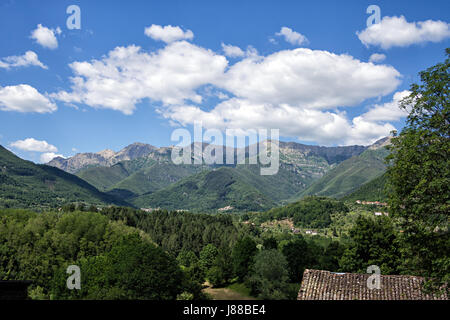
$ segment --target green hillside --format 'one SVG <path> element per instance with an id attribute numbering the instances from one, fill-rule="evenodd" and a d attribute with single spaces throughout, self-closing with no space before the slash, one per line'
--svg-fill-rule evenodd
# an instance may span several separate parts
<path id="1" fill-rule="evenodd" d="M 181 209 L 197 211 L 211 211 L 231 205 L 234 209 L 247 211 L 254 210 L 266 210 L 275 204 L 269 198 L 252 186 L 246 183 L 242 177 L 232 168 L 228 167 L 223 167 L 210 171 L 204 171 L 181 180 L 163 189 L 151 194 L 143 195 L 131 200 L 136 206 L 154 208 L 158 207 L 177 210 Z"/>
<path id="2" fill-rule="evenodd" d="M 252 221 L 258 224 L 269 221 L 291 218 L 295 226 L 299 227 L 318 228 L 323 228 L 328 226 L 332 223 L 331 215 L 340 211 L 345 213 L 349 211 L 348 207 L 342 201 L 330 198 L 311 196 L 289 204 L 285 206 L 277 207 L 261 213 L 252 213 L 249 215 Z"/>
<path id="3" fill-rule="evenodd" d="M 206 166 L 196 165 L 174 165 L 168 158 L 164 158 L 156 160 L 149 157 L 143 157 L 131 160 L 123 161 L 109 167 L 95 167 L 82 170 L 76 174 L 78 176 L 96 187 L 100 190 L 126 199 L 148 193 L 154 192 L 178 181 L 183 178 L 210 168 Z"/>
<path id="4" fill-rule="evenodd" d="M 54 167 L 43 165 L 37 165 L 32 162 L 23 160 L 1 146 L 0 147 L 0 207 L 23 208 L 27 208 L 31 207 L 40 208 L 56 207 L 68 202 L 82 202 L 99 205 L 113 204 L 122 205 L 127 205 L 127 203 L 114 197 L 101 192 L 85 181 L 73 175 Z"/>
<path id="5" fill-rule="evenodd" d="M 83 169 L 76 174 L 79 177 L 93 185 L 97 188 L 102 191 L 106 191 L 111 189 L 113 185 L 114 185 L 125 179 L 135 172 L 139 170 L 148 166 L 154 165 L 156 161 L 150 158 L 146 157 L 136 159 L 132 160 L 122 161 L 118 163 L 111 166 L 99 166 Z"/>
<path id="6" fill-rule="evenodd" d="M 204 170 L 209 170 L 210 168 L 206 166 L 196 165 L 176 165 L 171 162 L 164 162 L 160 163 L 155 163 L 134 173 L 111 187 L 110 190 L 119 189 L 129 190 L 135 194 L 140 195 L 151 192 L 154 192 L 180 180 L 181 179 Z"/>
<path id="7" fill-rule="evenodd" d="M 76 174 L 79 177 L 91 184 L 97 188 L 102 191 L 106 191 L 113 185 L 129 176 L 129 174 L 121 162 L 110 167 L 94 167 L 82 170 Z"/>
<path id="8" fill-rule="evenodd" d="M 297 198 L 301 198 L 310 195 L 325 196 L 339 198 L 344 196 L 354 191 L 367 182 L 383 174 L 386 170 L 386 166 L 383 159 L 388 155 L 388 150 L 384 147 L 377 149 L 368 149 L 359 155 L 346 160 L 342 162 L 334 168 L 329 171 L 322 177 L 305 190 L 299 193 Z"/>
<path id="9" fill-rule="evenodd" d="M 387 200 L 387 194 L 385 190 L 385 187 L 387 179 L 387 175 L 386 173 L 364 184 L 360 188 L 341 199 L 343 200 L 354 201 L 358 200 L 367 201 L 383 201 L 383 202 Z"/>

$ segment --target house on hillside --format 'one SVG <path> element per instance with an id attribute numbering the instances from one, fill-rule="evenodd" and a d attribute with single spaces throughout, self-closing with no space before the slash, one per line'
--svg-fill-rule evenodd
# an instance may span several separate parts
<path id="1" fill-rule="evenodd" d="M 421 289 L 424 279 L 416 276 L 390 275 L 380 275 L 380 289 L 370 289 L 367 284 L 367 280 L 372 274 L 337 273 L 321 270 L 305 269 L 297 300 L 448 300 L 447 294 L 424 294 Z"/>

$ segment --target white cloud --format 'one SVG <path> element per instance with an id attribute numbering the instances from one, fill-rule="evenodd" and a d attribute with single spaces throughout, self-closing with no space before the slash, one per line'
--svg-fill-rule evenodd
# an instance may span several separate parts
<path id="1" fill-rule="evenodd" d="M 395 16 L 392 17 L 384 16 L 380 23 L 372 25 L 361 31 L 356 33 L 361 42 L 367 47 L 371 45 L 375 46 L 379 46 L 384 49 L 388 49 L 392 47 L 403 47 L 428 42 L 439 42 L 449 37 L 450 37 L 450 24 L 442 21 L 437 21 L 429 20 L 417 22 L 407 22 L 404 16 L 397 17 Z"/>
<path id="2" fill-rule="evenodd" d="M 11 147 L 25 151 L 46 152 L 56 152 L 57 148 L 54 146 L 48 143 L 44 140 L 40 141 L 33 138 L 26 138 L 28 139 L 20 140 L 16 141 L 10 144 Z"/>
<path id="3" fill-rule="evenodd" d="M 284 37 L 285 41 L 293 45 L 301 45 L 306 44 L 309 42 L 307 38 L 303 35 L 295 31 L 294 31 L 290 28 L 286 27 L 282 27 L 280 31 L 281 32 L 276 33 L 275 35 Z"/>
<path id="4" fill-rule="evenodd" d="M 27 51 L 24 55 L 18 56 L 11 56 L 0 59 L 0 68 L 4 68 L 8 69 L 12 67 L 17 67 L 36 66 L 40 67 L 44 69 L 48 69 L 49 68 L 45 65 L 40 61 L 39 61 L 38 57 L 36 53 L 32 51 Z"/>
<path id="5" fill-rule="evenodd" d="M 206 110 L 194 105 L 176 105 L 158 109 L 164 117 L 184 126 L 192 124 L 196 121 L 202 121 L 204 126 L 208 128 L 228 129 L 259 128 L 278 128 L 282 136 L 298 137 L 301 141 L 309 141 L 326 145 L 369 144 L 389 134 L 394 128 L 390 123 L 376 123 L 358 116 L 349 120 L 344 112 L 336 111 L 336 108 L 356 105 L 368 98 L 382 96 L 394 91 L 400 82 L 400 74 L 393 67 L 362 62 L 348 55 L 338 55 L 325 51 L 297 48 L 299 49 L 281 51 L 265 57 L 257 56 L 248 57 L 232 66 L 216 84 L 232 93 L 235 97 L 222 102 L 211 110 Z"/>
<path id="6" fill-rule="evenodd" d="M 61 32 L 61 30 L 58 26 L 56 30 L 50 29 L 40 24 L 38 24 L 36 29 L 31 32 L 31 36 L 29 36 L 37 42 L 37 43 L 46 48 L 52 49 L 56 49 L 58 46 L 58 42 L 55 33 L 59 35 Z"/>
<path id="7" fill-rule="evenodd" d="M 58 157 L 67 158 L 60 154 L 56 154 L 52 152 L 47 152 L 42 154 L 41 154 L 40 158 L 40 162 L 43 163 L 47 163 L 54 159 L 54 158 Z"/>
<path id="8" fill-rule="evenodd" d="M 385 65 L 375 65 L 371 63 L 362 62 L 348 55 L 343 54 L 339 55 L 325 51 L 297 48 L 298 49 L 280 51 L 265 57 L 249 57 L 231 66 L 222 79 L 218 84 L 235 95 L 259 103 L 287 104 L 304 108 L 331 108 L 355 105 L 370 97 L 375 97 L 385 95 L 393 91 L 400 82 L 400 74 L 395 68 Z"/>
<path id="9" fill-rule="evenodd" d="M 74 74 L 71 91 L 60 91 L 50 96 L 69 103 L 82 103 L 92 107 L 113 109 L 132 115 L 136 105 L 144 99 L 149 99 L 156 103 L 158 112 L 174 124 L 189 125 L 196 120 L 203 121 L 206 127 L 222 129 L 263 128 L 279 128 L 282 135 L 327 145 L 355 143 L 368 144 L 389 133 L 394 127 L 390 124 L 370 120 L 361 116 L 349 120 L 343 108 L 355 106 L 367 99 L 381 97 L 393 92 L 400 83 L 401 75 L 394 67 L 361 61 L 346 54 L 336 54 L 325 51 L 300 48 L 276 52 L 267 56 L 260 56 L 254 47 L 248 47 L 242 60 L 228 67 L 228 60 L 223 56 L 185 41 L 175 41 L 154 52 L 145 52 L 138 46 L 117 47 L 99 60 L 76 62 L 70 64 Z M 201 104 L 207 96 L 215 94 L 224 100 L 217 105 L 204 108 Z"/>
<path id="10" fill-rule="evenodd" d="M 409 112 L 403 109 L 400 109 L 400 102 L 404 97 L 409 96 L 411 92 L 407 90 L 403 90 L 405 91 L 396 92 L 393 97 L 393 101 L 380 105 L 376 105 L 367 112 L 361 116 L 364 119 L 370 121 L 397 121 L 407 116 Z"/>
<path id="11" fill-rule="evenodd" d="M 182 103 L 188 99 L 198 103 L 202 102 L 202 96 L 196 93 L 195 89 L 212 82 L 221 77 L 227 65 L 226 58 L 206 49 L 196 46 L 185 41 L 176 41 L 153 53 L 145 53 L 138 47 L 133 45 L 126 47 L 117 47 L 101 60 L 93 60 L 89 62 L 76 62 L 69 64 L 76 76 L 72 78 L 72 92 L 61 91 L 51 96 L 65 102 L 74 103 L 83 103 L 89 106 L 99 108 L 106 108 L 120 111 L 126 114 L 132 114 L 137 103 L 146 98 L 168 105 Z"/>
<path id="12" fill-rule="evenodd" d="M 194 35 L 192 31 L 190 30 L 183 31 L 180 27 L 176 26 L 166 25 L 168 26 L 162 26 L 153 24 L 149 27 L 145 28 L 144 34 L 155 40 L 164 41 L 162 42 L 169 43 L 181 40 L 189 40 L 193 39 Z"/>
<path id="13" fill-rule="evenodd" d="M 367 145 L 389 134 L 395 128 L 389 124 L 379 124 L 365 120 L 359 117 L 354 118 L 352 122 L 347 119 L 345 113 L 298 108 L 288 105 L 259 104 L 236 98 L 218 104 L 213 110 L 207 111 L 202 110 L 197 106 L 188 105 L 178 106 L 173 106 L 167 109 L 158 110 L 164 117 L 184 126 L 192 124 L 196 121 L 201 121 L 204 128 L 214 128 L 222 130 L 229 129 L 239 129 L 279 128 L 281 136 L 298 137 L 299 140 L 315 142 L 324 145 L 341 144 L 339 145 L 358 144 Z"/>
<path id="14" fill-rule="evenodd" d="M 370 62 L 374 62 L 375 63 L 384 61 L 386 59 L 386 55 L 384 54 L 375 53 L 371 55 L 369 59 Z"/>
<path id="15" fill-rule="evenodd" d="M 15 111 L 24 113 L 27 112 L 32 112 L 43 113 L 52 112 L 57 110 L 57 106 L 52 102 L 45 96 L 40 93 L 33 87 L 24 83 L 19 85 L 13 86 L 0 87 L 0 110 L 7 111 Z"/>
<path id="16" fill-rule="evenodd" d="M 227 57 L 235 58 L 238 57 L 243 57 L 245 56 L 245 52 L 243 50 L 236 46 L 231 45 L 227 45 L 223 43 L 221 45 L 224 52 Z"/>

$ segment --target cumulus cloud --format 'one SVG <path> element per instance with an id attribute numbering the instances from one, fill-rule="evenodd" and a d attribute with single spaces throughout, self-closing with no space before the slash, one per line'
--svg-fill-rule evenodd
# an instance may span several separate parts
<path id="1" fill-rule="evenodd" d="M 54 158 L 58 157 L 67 158 L 60 154 L 56 154 L 52 152 L 47 152 L 42 154 L 41 154 L 40 158 L 40 162 L 43 163 L 47 163 L 54 159 Z"/>
<path id="2" fill-rule="evenodd" d="M 238 133 L 241 129 L 279 128 L 281 136 L 296 137 L 303 141 L 308 141 L 325 145 L 342 144 L 340 145 L 357 144 L 367 145 L 389 134 L 395 128 L 389 124 L 379 124 L 365 120 L 359 117 L 355 118 L 350 122 L 344 113 L 300 108 L 288 105 L 261 104 L 236 98 L 219 103 L 213 110 L 206 111 L 197 106 L 189 105 L 173 106 L 168 109 L 160 109 L 159 111 L 163 116 L 184 126 L 192 124 L 196 121 L 201 121 L 205 128 L 223 129 L 236 129 Z"/>
<path id="3" fill-rule="evenodd" d="M 58 27 L 55 29 L 50 29 L 40 24 L 38 24 L 36 29 L 33 30 L 30 37 L 36 41 L 37 43 L 46 48 L 52 49 L 56 49 L 58 46 L 58 42 L 56 37 L 55 34 L 61 34 L 62 30 Z"/>
<path id="4" fill-rule="evenodd" d="M 57 106 L 46 97 L 40 93 L 32 86 L 25 84 L 19 84 L 21 85 L 0 87 L 0 110 L 7 111 L 15 111 L 24 113 L 28 112 L 47 113 L 52 112 L 57 110 Z"/>
<path id="5" fill-rule="evenodd" d="M 81 103 L 96 108 L 106 108 L 120 111 L 126 114 L 132 114 L 137 103 L 145 99 L 155 102 L 159 113 L 173 124 L 187 126 L 198 120 L 203 121 L 204 126 L 217 129 L 279 128 L 282 135 L 327 145 L 355 143 L 368 144 L 389 133 L 394 127 L 388 123 L 382 123 L 360 116 L 349 120 L 343 108 L 354 106 L 368 99 L 384 96 L 393 92 L 400 83 L 401 75 L 394 67 L 361 61 L 347 54 L 336 54 L 326 51 L 299 48 L 276 52 L 267 56 L 260 56 L 255 48 L 249 47 L 240 61 L 229 66 L 227 59 L 223 56 L 185 41 L 175 41 L 154 52 L 147 52 L 136 46 L 118 47 L 98 60 L 74 62 L 70 66 L 74 74 L 72 78 L 72 90 L 53 93 L 52 97 L 68 103 Z M 202 105 L 207 96 L 214 93 L 222 99 L 218 105 L 206 107 Z"/>
<path id="6" fill-rule="evenodd" d="M 400 101 L 412 92 L 405 90 L 404 91 L 396 92 L 393 97 L 393 100 L 387 103 L 380 105 L 376 105 L 367 112 L 361 116 L 364 119 L 370 121 L 397 121 L 407 116 L 408 115 L 408 111 L 400 108 Z"/>
<path id="7" fill-rule="evenodd" d="M 185 41 L 179 41 L 168 44 L 165 48 L 153 53 L 143 52 L 140 47 L 132 45 L 127 47 L 117 47 L 101 60 L 93 60 L 89 62 L 75 62 L 70 65 L 75 75 L 72 79 L 72 92 L 61 91 L 51 96 L 64 102 L 75 103 L 83 103 L 89 106 L 99 108 L 106 108 L 120 111 L 126 114 L 132 114 L 136 104 L 145 98 L 155 101 L 161 101 L 164 105 L 179 104 L 188 99 L 198 103 L 202 102 L 202 96 L 196 93 L 195 89 L 201 86 L 213 82 L 222 75 L 227 65 L 226 58 L 206 49 L 196 46 Z"/>
<path id="8" fill-rule="evenodd" d="M 287 104 L 304 108 L 330 108 L 355 105 L 370 97 L 382 96 L 394 91 L 400 82 L 400 74 L 395 68 L 385 65 L 375 65 L 371 63 L 362 62 L 348 55 L 343 54 L 339 55 L 325 51 L 302 48 L 280 51 L 265 57 L 247 58 L 231 66 L 224 76 L 219 85 L 237 96 L 261 103 Z"/>
<path id="9" fill-rule="evenodd" d="M 153 24 L 149 27 L 145 28 L 144 34 L 155 40 L 162 41 L 166 43 L 170 43 L 175 41 L 184 40 L 189 40 L 193 39 L 194 35 L 192 31 L 190 30 L 183 31 L 180 27 L 176 26 L 166 25 L 168 26 L 162 26 Z"/>
<path id="10" fill-rule="evenodd" d="M 40 141 L 33 138 L 26 138 L 28 139 L 20 140 L 16 141 L 10 144 L 11 147 L 24 151 L 46 152 L 55 152 L 58 150 L 55 146 L 48 143 L 44 140 Z"/>
<path id="11" fill-rule="evenodd" d="M 0 59 L 0 68 L 4 68 L 8 69 L 14 67 L 37 66 L 47 70 L 49 68 L 45 65 L 40 61 L 39 61 L 38 57 L 36 53 L 32 51 L 27 51 L 24 55 L 18 56 L 11 56 Z"/>
<path id="12" fill-rule="evenodd" d="M 406 47 L 415 44 L 430 42 L 439 42 L 449 37 L 450 37 L 450 24 L 440 21 L 429 20 L 417 22 L 407 22 L 404 16 L 397 17 L 384 16 L 380 23 L 373 24 L 365 29 L 356 33 L 361 42 L 367 47 L 371 45 L 375 46 L 379 46 L 384 49 L 388 49 L 392 47 Z"/>
<path id="13" fill-rule="evenodd" d="M 189 104 L 169 106 L 158 110 L 164 117 L 185 126 L 200 120 L 206 128 L 230 129 L 255 128 L 279 128 L 282 136 L 298 137 L 301 141 L 309 141 L 326 145 L 369 144 L 389 134 L 394 128 L 390 123 L 378 123 L 359 116 L 349 120 L 344 112 L 335 111 L 339 107 L 347 107 L 355 105 L 370 97 L 377 97 L 393 92 L 400 82 L 400 74 L 393 67 L 362 62 L 347 55 L 338 55 L 325 51 L 297 48 L 299 49 L 281 51 L 265 57 L 248 57 L 230 67 L 221 80 L 215 84 L 225 89 L 236 96 L 220 103 L 212 109 L 206 111 L 199 106 Z"/>
<path id="14" fill-rule="evenodd" d="M 371 55 L 369 59 L 370 62 L 374 62 L 375 63 L 384 61 L 386 59 L 386 55 L 384 54 L 375 53 Z"/>
<path id="15" fill-rule="evenodd" d="M 227 57 L 235 58 L 238 57 L 243 57 L 245 56 L 245 52 L 240 48 L 236 46 L 231 45 L 227 45 L 223 43 L 221 45 L 224 52 Z"/>
<path id="16" fill-rule="evenodd" d="M 303 35 L 295 31 L 294 31 L 290 28 L 286 27 L 282 27 L 280 31 L 281 32 L 276 33 L 277 36 L 281 36 L 284 37 L 285 41 L 293 45 L 298 45 L 298 46 L 306 44 L 309 42 L 307 38 Z"/>

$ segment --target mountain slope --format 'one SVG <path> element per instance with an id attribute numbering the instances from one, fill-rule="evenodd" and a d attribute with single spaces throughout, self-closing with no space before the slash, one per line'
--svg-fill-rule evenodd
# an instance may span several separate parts
<path id="1" fill-rule="evenodd" d="M 138 158 L 113 164 L 86 168 L 78 171 L 77 175 L 95 186 L 100 190 L 109 192 L 127 198 L 157 191 L 183 178 L 206 169 L 218 168 L 224 166 L 235 169 L 246 183 L 256 188 L 272 200 L 277 202 L 291 197 L 308 186 L 315 180 L 319 178 L 339 161 L 361 153 L 366 147 L 359 146 L 337 147 L 327 147 L 311 146 L 290 142 L 279 142 L 280 152 L 280 166 L 278 174 L 271 176 L 260 176 L 260 165 L 222 165 L 218 164 L 212 165 L 174 165 L 170 159 L 171 148 L 156 148 L 152 147 L 146 151 L 146 155 Z M 191 144 L 192 159 L 202 159 L 202 154 L 201 148 L 205 148 L 208 144 Z M 245 150 L 232 148 L 223 148 L 224 160 L 226 153 L 232 151 L 236 163 L 236 153 L 244 151 L 248 157 L 250 147 L 246 147 Z M 74 157 L 81 157 L 81 154 Z M 65 159 L 70 163 L 70 159 Z"/>
<path id="2" fill-rule="evenodd" d="M 387 174 L 385 173 L 380 176 L 364 184 L 359 188 L 355 191 L 345 196 L 342 200 L 351 201 L 361 200 L 362 201 L 379 201 L 383 202 L 387 201 L 387 193 L 385 188 L 387 181 Z"/>
<path id="3" fill-rule="evenodd" d="M 159 207 L 169 209 L 180 210 L 180 209 L 196 211 L 212 211 L 229 206 L 237 210 L 249 211 L 250 210 L 262 210 L 267 209 L 273 206 L 274 202 L 267 197 L 252 186 L 243 181 L 242 177 L 233 168 L 227 167 L 222 167 L 214 170 L 201 172 L 183 179 L 163 189 L 151 194 L 141 196 L 131 200 L 136 206 L 143 207 Z"/>
<path id="4" fill-rule="evenodd" d="M 113 204 L 122 205 L 127 205 L 127 203 L 112 196 L 101 192 L 85 181 L 73 175 L 56 168 L 45 165 L 37 165 L 31 162 L 21 159 L 0 145 L 0 207 L 18 207 L 22 208 L 31 207 L 55 207 L 68 202 L 84 202 L 99 205 Z"/>
<path id="5" fill-rule="evenodd" d="M 370 147 L 358 156 L 354 156 L 342 162 L 334 168 L 327 172 L 323 177 L 316 181 L 304 191 L 300 192 L 296 198 L 301 198 L 310 195 L 326 196 L 340 198 L 354 191 L 367 182 L 383 174 L 386 170 L 386 166 L 383 159 L 388 155 L 388 151 L 382 143 L 378 142 Z"/>

